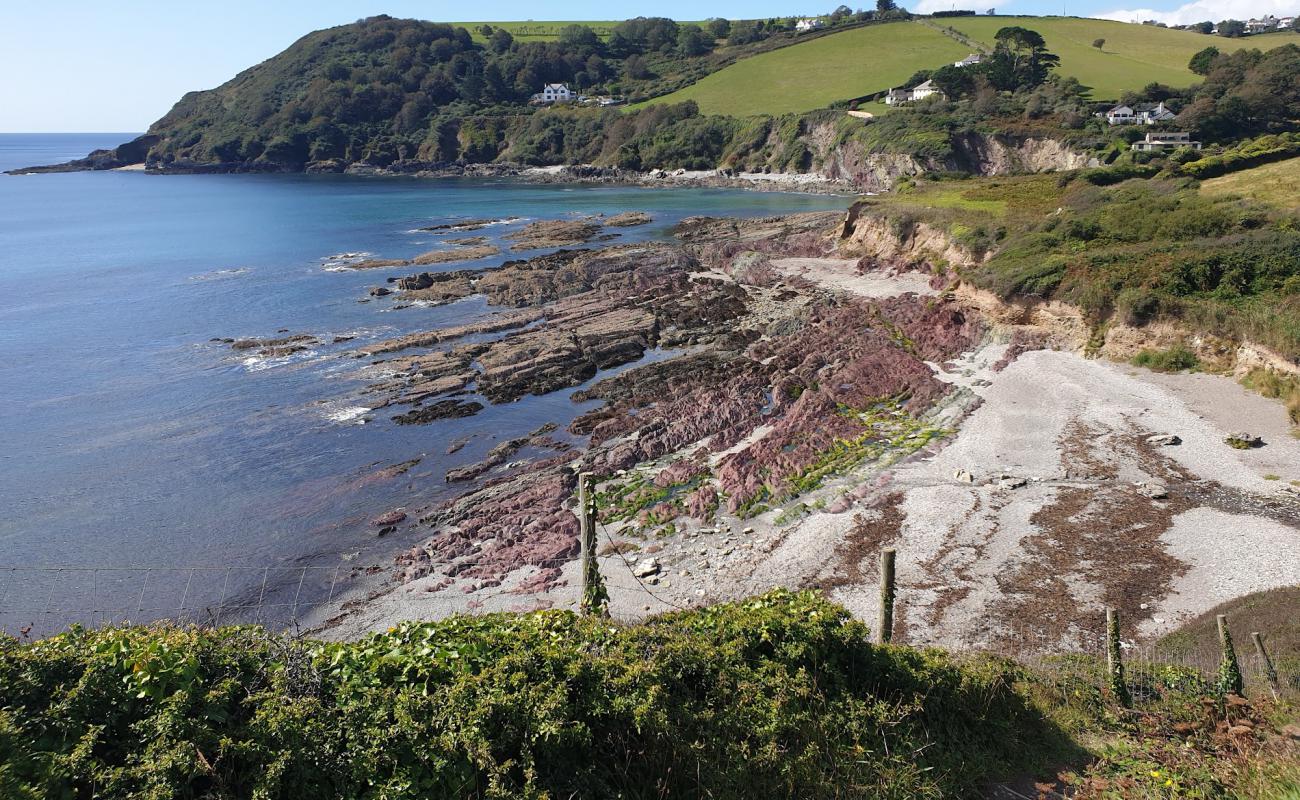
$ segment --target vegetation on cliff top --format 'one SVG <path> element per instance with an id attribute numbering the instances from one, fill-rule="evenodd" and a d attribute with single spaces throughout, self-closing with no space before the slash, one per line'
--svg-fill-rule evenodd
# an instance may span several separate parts
<path id="1" fill-rule="evenodd" d="M 1177 666 L 1154 671 L 1140 689 L 1151 700 L 1140 716 L 1114 712 L 1105 700 L 1103 665 L 1088 657 L 1062 657 L 1043 673 L 987 656 L 954 657 L 935 650 L 870 645 L 865 626 L 815 593 L 776 591 L 746 601 L 663 615 L 632 626 L 554 611 L 408 623 L 352 643 L 323 643 L 273 636 L 259 629 L 115 628 L 93 632 L 79 629 L 28 644 L 0 637 L 0 795 L 15 800 L 92 796 L 103 798 L 792 797 L 932 798 L 974 796 L 998 778 L 1049 774 L 1067 764 L 1085 768 L 1067 779 L 1082 797 L 1234 797 L 1238 790 L 1286 791 L 1300 786 L 1297 756 L 1274 732 L 1295 714 L 1291 708 L 1199 702 L 1214 687 Z M 1251 728 L 1226 735 L 1227 719 L 1250 721 Z"/>
<path id="2" fill-rule="evenodd" d="M 833 797 L 938 797 L 970 792 L 990 778 L 1044 766 L 1075 751 L 1062 732 L 1014 688 L 1022 673 L 1010 664 L 991 660 L 960 662 L 937 652 L 869 645 L 865 626 L 814 594 L 778 591 L 744 602 L 666 615 L 631 627 L 556 611 L 406 624 L 352 644 L 296 642 L 242 627 L 215 631 L 134 628 L 72 632 L 30 644 L 0 640 L 0 794 L 14 799 L 63 796 L 132 797 Z"/>
<path id="3" fill-rule="evenodd" d="M 962 273 L 969 279 L 1004 296 L 1060 299 L 1083 308 L 1098 322 L 1113 317 L 1137 326 L 1162 317 L 1185 321 L 1194 329 L 1253 340 L 1292 356 L 1300 355 L 1300 221 L 1292 211 L 1233 196 L 1201 192 L 1194 181 L 1179 177 L 1137 178 L 1102 187 L 1088 181 L 1085 173 L 940 183 L 873 201 L 869 207 L 889 220 L 905 236 L 918 221 L 941 227 L 975 254 L 990 253 L 988 260 Z"/>

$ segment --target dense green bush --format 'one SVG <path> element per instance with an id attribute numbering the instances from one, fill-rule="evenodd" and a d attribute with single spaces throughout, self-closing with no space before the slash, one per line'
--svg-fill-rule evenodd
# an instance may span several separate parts
<path id="1" fill-rule="evenodd" d="M 1210 155 L 1181 165 L 1177 172 L 1199 179 L 1207 179 L 1300 155 L 1300 133 L 1285 133 L 1277 135 L 1267 135 L 1243 142 L 1217 155 Z"/>
<path id="2" fill-rule="evenodd" d="M 1090 181 L 1050 181 L 1045 178 L 1033 184 L 1037 189 L 1052 188 L 1055 195 L 1034 200 L 1040 211 L 1015 215 L 1007 220 L 1006 233 L 991 258 L 970 272 L 970 279 L 1002 295 L 1057 299 L 1082 307 L 1096 323 L 1114 316 L 1128 324 L 1141 325 L 1158 318 L 1175 319 L 1194 330 L 1248 339 L 1292 356 L 1300 355 L 1300 226 L 1289 214 L 1245 199 L 1199 193 L 1198 184 L 1187 178 L 1131 179 L 1115 185 L 1095 185 Z M 950 209 L 921 209 L 925 196 L 909 204 L 924 222 L 940 222 L 958 242 L 967 237 L 977 218 L 943 222 Z M 1031 190 L 1021 182 L 1009 191 L 1023 193 Z"/>
<path id="3" fill-rule="evenodd" d="M 1195 369 L 1199 364 L 1199 360 L 1195 353 L 1182 344 L 1177 344 L 1165 349 L 1143 349 L 1132 358 L 1132 363 L 1136 366 L 1144 367 L 1159 372 L 1179 372 L 1184 370 Z"/>
<path id="4" fill-rule="evenodd" d="M 0 796 L 17 799 L 74 797 L 126 798 L 739 797 L 935 797 L 968 792 L 1000 772 L 1059 755 L 1060 735 L 1012 688 L 1020 673 L 1004 661 L 957 662 L 938 652 L 869 645 L 866 627 L 815 594 L 778 591 L 748 601 L 667 615 L 631 627 L 554 611 L 410 623 L 351 644 L 295 642 L 252 629 L 125 628 L 93 632 L 78 629 L 37 643 L 0 642 Z"/>

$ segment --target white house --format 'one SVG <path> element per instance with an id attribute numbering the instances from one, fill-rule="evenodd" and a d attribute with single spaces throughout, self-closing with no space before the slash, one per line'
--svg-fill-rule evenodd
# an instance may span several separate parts
<path id="1" fill-rule="evenodd" d="M 944 96 L 942 92 L 929 80 L 928 80 L 911 89 L 891 89 L 884 97 L 886 105 L 903 105 L 918 101 L 934 95 Z"/>
<path id="2" fill-rule="evenodd" d="M 1138 113 L 1142 118 L 1143 122 L 1148 125 L 1156 124 L 1162 122 L 1170 121 L 1176 118 L 1176 114 L 1162 101 L 1152 107 L 1139 106 Z"/>
<path id="3" fill-rule="evenodd" d="M 1110 125 L 1134 125 L 1143 124 L 1150 125 L 1173 120 L 1177 115 L 1162 102 L 1154 105 L 1148 104 L 1141 104 L 1135 107 L 1122 104 L 1114 107 L 1102 114 Z"/>
<path id="4" fill-rule="evenodd" d="M 1130 106 L 1122 104 L 1110 109 L 1103 114 L 1109 125 L 1137 124 L 1135 110 Z"/>
<path id="5" fill-rule="evenodd" d="M 1161 152 L 1169 148 L 1189 147 L 1196 150 L 1200 150 L 1202 146 L 1200 142 L 1191 140 L 1190 133 L 1182 132 L 1166 132 L 1162 133 L 1147 133 L 1145 138 L 1132 144 L 1132 150 L 1147 152 Z"/>
<path id="6" fill-rule="evenodd" d="M 797 21 L 795 26 L 796 32 L 805 32 L 820 29 L 825 27 L 826 23 L 822 20 L 818 18 L 805 18 Z"/>
<path id="7" fill-rule="evenodd" d="M 912 101 L 918 101 L 937 94 L 942 96 L 942 92 L 933 84 L 931 80 L 927 80 L 912 89 Z"/>
<path id="8" fill-rule="evenodd" d="M 565 83 L 557 83 L 555 84 L 546 84 L 541 92 L 533 95 L 532 100 L 536 102 L 551 104 L 572 102 L 577 99 L 576 94 L 569 89 Z"/>
<path id="9" fill-rule="evenodd" d="M 961 60 L 954 62 L 954 66 L 958 68 L 976 65 L 982 62 L 982 54 L 976 53 L 972 53 Z"/>
<path id="10" fill-rule="evenodd" d="M 905 89 L 890 89 L 886 94 L 884 100 L 887 106 L 907 104 L 913 100 L 913 91 Z"/>
<path id="11" fill-rule="evenodd" d="M 1246 22 L 1246 29 L 1248 33 L 1261 33 L 1276 30 L 1279 26 L 1279 19 L 1269 15 L 1261 19 L 1251 19 Z"/>

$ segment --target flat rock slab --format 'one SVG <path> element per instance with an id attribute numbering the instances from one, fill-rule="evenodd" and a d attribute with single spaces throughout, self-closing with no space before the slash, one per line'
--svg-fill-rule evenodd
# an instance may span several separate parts
<path id="1" fill-rule="evenodd" d="M 939 293 L 929 285 L 930 276 L 916 271 L 893 274 L 882 272 L 860 273 L 857 259 L 807 257 L 799 258 L 776 258 L 770 261 L 770 267 L 783 276 L 802 278 L 831 289 L 869 298 L 885 298 L 911 294 L 933 296 Z"/>

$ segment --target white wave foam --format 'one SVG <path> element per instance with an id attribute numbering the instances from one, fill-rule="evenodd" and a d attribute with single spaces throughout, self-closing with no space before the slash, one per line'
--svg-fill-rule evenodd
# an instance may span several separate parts
<path id="1" fill-rule="evenodd" d="M 325 414 L 327 420 L 338 423 L 364 424 L 365 421 L 364 416 L 372 410 L 366 406 L 347 406 L 347 407 L 331 410 Z"/>
<path id="2" fill-rule="evenodd" d="M 320 259 L 324 270 L 333 272 L 346 271 L 353 265 L 373 256 L 374 254 L 366 251 L 337 253 Z"/>
<path id="3" fill-rule="evenodd" d="M 252 355 L 242 359 L 241 363 L 248 372 L 257 372 L 313 358 L 321 354 L 317 351 L 311 349 L 284 356 L 277 356 L 273 357 Z"/>

